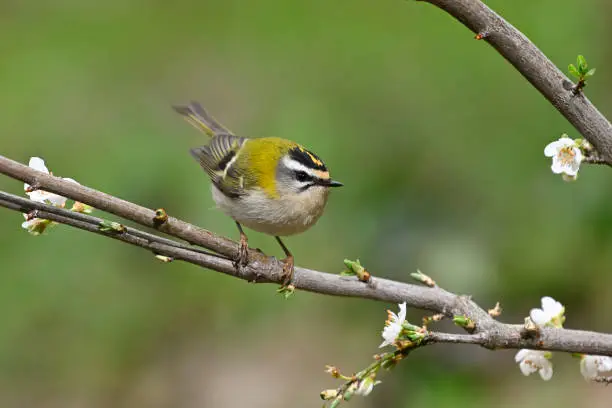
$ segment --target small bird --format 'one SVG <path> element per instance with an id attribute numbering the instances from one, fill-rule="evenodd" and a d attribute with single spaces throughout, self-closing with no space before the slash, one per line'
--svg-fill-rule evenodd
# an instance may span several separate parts
<path id="1" fill-rule="evenodd" d="M 338 187 L 344 184 L 331 179 L 327 168 L 319 157 L 293 141 L 275 137 L 249 138 L 236 136 L 217 121 L 197 101 L 183 106 L 173 106 L 174 110 L 183 116 L 191 124 L 211 138 L 210 144 L 190 149 L 192 155 L 209 176 L 212 182 L 212 196 L 218 207 L 235 221 L 240 233 L 240 249 L 236 265 L 246 266 L 248 259 L 248 239 L 241 225 L 256 231 L 275 236 L 286 256 L 283 260 L 283 288 L 291 282 L 295 259 L 280 237 L 301 233 L 313 226 L 323 213 L 331 187 Z"/>

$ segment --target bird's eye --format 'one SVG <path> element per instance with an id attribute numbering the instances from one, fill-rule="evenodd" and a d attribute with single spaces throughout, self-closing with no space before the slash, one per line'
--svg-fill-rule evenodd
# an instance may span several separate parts
<path id="1" fill-rule="evenodd" d="M 296 180 L 299 182 L 305 182 L 311 179 L 311 176 L 306 173 L 307 172 L 301 171 L 296 171 L 295 174 Z"/>

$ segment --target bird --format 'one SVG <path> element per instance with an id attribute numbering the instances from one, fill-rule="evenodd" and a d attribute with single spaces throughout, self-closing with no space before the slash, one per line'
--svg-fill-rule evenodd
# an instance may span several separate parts
<path id="1" fill-rule="evenodd" d="M 235 264 L 237 268 L 248 264 L 248 238 L 244 231 L 243 226 L 255 231 L 274 236 L 286 256 L 283 261 L 282 288 L 286 288 L 292 280 L 294 269 L 294 256 L 280 238 L 301 233 L 313 226 L 323 214 L 331 188 L 343 186 L 341 182 L 332 179 L 328 169 L 321 159 L 315 154 L 296 142 L 278 137 L 247 138 L 236 135 L 220 123 L 197 102 L 193 101 L 185 105 L 174 105 L 173 109 L 197 129 L 211 138 L 208 144 L 191 148 L 190 153 L 210 178 L 212 197 L 219 209 L 234 220 L 240 233 L 240 249 Z"/>

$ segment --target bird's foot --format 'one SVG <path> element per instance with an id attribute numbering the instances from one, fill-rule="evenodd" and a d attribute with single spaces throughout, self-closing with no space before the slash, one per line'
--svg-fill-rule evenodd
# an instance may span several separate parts
<path id="1" fill-rule="evenodd" d="M 283 263 L 282 285 L 281 288 L 286 288 L 290 285 L 293 278 L 294 270 L 294 256 L 290 255 L 280 261 Z"/>
<path id="2" fill-rule="evenodd" d="M 240 239 L 240 245 L 239 252 L 237 258 L 234 262 L 234 265 L 237 269 L 241 267 L 245 267 L 248 263 L 248 240 L 246 236 L 247 235 L 241 234 Z"/>
<path id="3" fill-rule="evenodd" d="M 280 261 L 283 263 L 282 283 L 279 289 L 277 289 L 277 293 L 283 295 L 287 299 L 292 296 L 295 290 L 295 286 L 291 282 L 293 277 L 294 271 L 294 257 L 290 255 Z"/>

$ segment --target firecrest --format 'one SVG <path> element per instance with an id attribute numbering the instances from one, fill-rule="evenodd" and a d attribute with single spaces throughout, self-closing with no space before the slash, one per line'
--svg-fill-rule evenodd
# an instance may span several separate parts
<path id="1" fill-rule="evenodd" d="M 331 179 L 328 169 L 319 157 L 295 142 L 277 137 L 249 138 L 236 136 L 217 121 L 198 102 L 192 102 L 188 105 L 172 107 L 191 124 L 212 138 L 207 145 L 193 148 L 189 151 L 212 180 L 212 196 L 218 207 L 235 221 L 240 233 L 240 250 L 237 265 L 247 265 L 248 240 L 241 226 L 274 236 L 285 253 L 283 287 L 289 284 L 293 276 L 294 258 L 280 237 L 301 233 L 313 226 L 323 213 L 331 187 L 343 186 L 340 182 Z"/>

